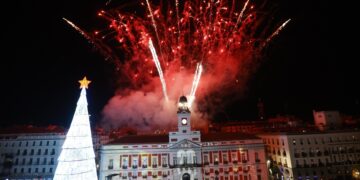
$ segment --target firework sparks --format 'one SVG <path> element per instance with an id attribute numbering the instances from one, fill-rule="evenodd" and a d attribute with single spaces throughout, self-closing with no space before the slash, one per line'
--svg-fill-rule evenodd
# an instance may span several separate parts
<path id="1" fill-rule="evenodd" d="M 255 71 L 261 61 L 263 47 L 279 34 L 290 20 L 286 21 L 272 33 L 275 22 L 269 18 L 277 12 L 266 8 L 274 8 L 268 3 L 257 6 L 255 1 L 245 0 L 241 1 L 235 0 L 163 0 L 157 1 L 143 0 L 140 7 L 130 8 L 123 8 L 129 6 L 106 6 L 110 9 L 101 10 L 98 15 L 109 23 L 93 34 L 84 32 L 72 23 L 64 19 L 87 39 L 101 50 L 107 58 L 110 54 L 114 62 L 120 70 L 122 83 L 118 93 L 122 95 L 122 105 L 137 101 L 140 95 L 152 92 L 166 101 L 177 100 L 181 90 L 190 92 L 189 104 L 194 103 L 195 93 L 198 102 L 204 101 L 201 108 L 193 111 L 207 114 L 202 117 L 211 117 L 211 114 L 221 108 L 214 108 L 226 103 L 226 95 L 240 96 L 249 78 Z M 156 108 L 158 102 L 147 96 L 142 98 L 148 98 L 151 110 L 146 109 L 146 114 L 158 114 L 159 109 L 163 110 L 167 108 L 163 107 Z M 150 58 L 154 60 L 162 88 L 158 88 L 157 74 L 153 72 L 154 66 Z M 136 116 L 138 112 L 132 113 L 123 112 L 132 116 L 127 119 L 144 119 Z M 206 67 L 206 73 L 202 73 L 203 67 Z M 220 105 L 218 99 L 224 100 Z M 172 118 L 163 118 L 164 121 Z M 129 91 L 142 93 L 129 93 Z M 160 118 L 148 117 L 155 119 L 159 120 Z M 111 4 L 111 0 L 105 4 Z M 136 3 L 130 3 L 132 7 Z M 166 103 L 168 107 L 172 103 Z"/>
<path id="2" fill-rule="evenodd" d="M 199 84 L 203 68 L 202 67 L 201 63 L 198 63 L 197 66 L 194 76 L 194 80 L 193 81 L 191 90 L 190 94 L 189 103 L 189 107 L 191 107 L 193 102 L 194 102 L 195 98 L 196 91 Z"/>
<path id="3" fill-rule="evenodd" d="M 166 88 L 166 84 L 163 74 L 161 66 L 157 56 L 156 51 L 154 47 L 151 38 L 149 41 L 149 48 L 152 54 L 153 58 L 154 61 L 159 74 L 159 76 L 162 86 L 163 93 L 166 101 L 168 101 L 168 97 Z"/>
<path id="4" fill-rule="evenodd" d="M 117 70 L 118 71 L 119 71 L 121 67 L 120 62 L 117 55 L 113 53 L 112 49 L 100 41 L 93 37 L 88 33 L 84 31 L 69 20 L 63 17 L 62 19 L 67 23 L 73 28 L 81 34 L 84 38 L 88 40 L 89 43 L 93 44 L 94 47 L 107 59 L 111 59 L 113 63 L 114 63 Z"/>
<path id="5" fill-rule="evenodd" d="M 282 24 L 282 25 L 277 28 L 271 35 L 271 36 L 268 37 L 264 43 L 263 46 L 267 46 L 265 45 L 267 44 L 276 36 L 281 32 L 279 31 L 283 31 L 281 30 L 292 20 L 290 19 L 289 19 L 283 23 Z"/>

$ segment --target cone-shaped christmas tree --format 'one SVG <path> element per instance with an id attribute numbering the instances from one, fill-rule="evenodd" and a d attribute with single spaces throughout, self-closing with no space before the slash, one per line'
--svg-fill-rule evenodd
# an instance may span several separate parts
<path id="1" fill-rule="evenodd" d="M 90 82 L 84 76 L 84 79 L 80 81 L 81 94 L 77 104 L 76 110 L 70 127 L 63 145 L 62 150 L 58 159 L 58 164 L 54 176 L 54 180 L 97 180 L 97 177 L 95 161 L 95 156 L 93 148 L 89 117 L 87 106 L 86 90 Z"/>

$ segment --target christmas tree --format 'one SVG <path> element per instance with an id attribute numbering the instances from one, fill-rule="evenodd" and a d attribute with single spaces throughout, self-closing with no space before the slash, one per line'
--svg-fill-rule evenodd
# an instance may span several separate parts
<path id="1" fill-rule="evenodd" d="M 86 90 L 90 82 L 84 76 L 84 79 L 79 81 L 81 90 L 80 98 L 78 100 L 76 110 L 68 132 L 67 133 L 66 138 L 62 147 L 62 150 L 58 159 L 58 162 L 54 177 L 54 180 L 97 180 L 97 177 L 95 161 L 95 156 L 93 148 L 89 117 L 87 106 Z"/>

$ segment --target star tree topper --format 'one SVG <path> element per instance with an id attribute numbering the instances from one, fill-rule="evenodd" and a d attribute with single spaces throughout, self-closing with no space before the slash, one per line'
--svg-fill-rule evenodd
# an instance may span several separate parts
<path id="1" fill-rule="evenodd" d="M 90 85 L 91 81 L 87 80 L 86 76 L 81 80 L 79 80 L 80 86 L 80 88 L 86 88 L 87 90 L 89 83 Z"/>

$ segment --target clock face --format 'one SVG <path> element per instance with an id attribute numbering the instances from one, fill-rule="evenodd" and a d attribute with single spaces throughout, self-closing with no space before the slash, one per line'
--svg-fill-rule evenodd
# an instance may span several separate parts
<path id="1" fill-rule="evenodd" d="M 185 125 L 187 124 L 187 119 L 185 118 L 184 117 L 181 121 L 182 124 Z"/>

